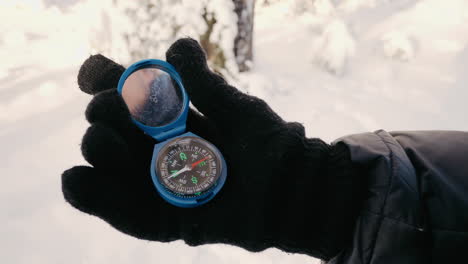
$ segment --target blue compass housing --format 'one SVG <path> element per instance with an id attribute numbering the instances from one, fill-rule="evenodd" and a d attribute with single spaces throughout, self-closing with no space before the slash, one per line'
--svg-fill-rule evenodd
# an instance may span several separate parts
<path id="1" fill-rule="evenodd" d="M 220 191 L 223 186 L 227 176 L 226 163 L 220 151 L 216 147 L 212 145 L 215 150 L 220 158 L 221 162 L 221 174 L 219 178 L 215 184 L 207 191 L 206 191 L 201 195 L 194 197 L 187 197 L 176 195 L 165 187 L 160 181 L 158 175 L 157 176 L 156 163 L 159 155 L 162 148 L 166 145 L 167 141 L 165 141 L 155 145 L 152 158 L 151 167 L 151 174 L 153 182 L 160 195 L 168 202 L 176 206 L 181 207 L 187 208 L 199 206 L 208 202 Z M 190 132 L 188 132 L 173 138 L 181 138 L 189 136 L 202 138 Z"/>
<path id="2" fill-rule="evenodd" d="M 155 144 L 153 152 L 150 170 L 153 183 L 156 189 L 162 198 L 173 205 L 186 208 L 199 206 L 208 202 L 221 190 L 225 182 L 227 174 L 227 168 L 226 163 L 220 151 L 215 146 L 198 136 L 190 132 L 186 132 L 186 124 L 189 108 L 189 97 L 185 90 L 180 76 L 172 65 L 164 61 L 155 59 L 147 59 L 136 62 L 126 69 L 120 78 L 117 89 L 118 93 L 122 95 L 124 84 L 128 77 L 133 73 L 138 70 L 146 68 L 156 68 L 169 74 L 178 85 L 181 91 L 183 107 L 176 119 L 165 125 L 156 127 L 145 125 L 132 117 L 132 121 L 145 133 L 156 139 L 159 143 Z M 199 138 L 203 140 L 210 145 L 215 154 L 219 159 L 221 172 L 215 183 L 212 185 L 200 195 L 190 196 L 179 195 L 168 189 L 161 181 L 156 168 L 156 164 L 161 150 L 168 142 L 176 138 L 182 138 L 187 136 Z"/>

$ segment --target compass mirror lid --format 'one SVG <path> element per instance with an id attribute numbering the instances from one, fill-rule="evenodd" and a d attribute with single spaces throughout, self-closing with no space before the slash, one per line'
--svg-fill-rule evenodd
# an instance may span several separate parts
<path id="1" fill-rule="evenodd" d="M 126 105 L 134 122 L 143 130 L 148 134 L 159 140 L 175 136 L 184 132 L 189 102 L 188 96 L 184 90 L 181 78 L 172 66 L 168 63 L 163 61 L 150 59 L 138 62 L 129 67 L 121 76 L 117 89 Z"/>

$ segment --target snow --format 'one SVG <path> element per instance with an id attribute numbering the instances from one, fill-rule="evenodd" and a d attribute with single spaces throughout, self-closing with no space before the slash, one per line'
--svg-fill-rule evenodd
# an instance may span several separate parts
<path id="1" fill-rule="evenodd" d="M 344 68 L 349 58 L 353 56 L 355 52 L 355 41 L 344 22 L 339 20 L 335 20 L 326 25 L 322 33 L 315 42 L 314 52 L 313 50 L 314 57 L 313 59 L 321 66 L 330 72 L 339 75 L 343 74 Z"/>
<path id="2" fill-rule="evenodd" d="M 281 1 L 257 12 L 255 34 L 255 62 L 253 72 L 241 77 L 240 83 L 251 93 L 266 99 L 272 108 L 277 111 L 288 121 L 299 121 L 305 125 L 308 136 L 320 137 L 330 141 L 347 134 L 383 129 L 390 130 L 447 129 L 468 130 L 467 107 L 461 98 L 468 98 L 466 83 L 468 72 L 466 65 L 468 57 L 468 3 L 461 1 L 401 1 L 358 1 L 350 7 L 345 0 L 341 5 L 328 2 L 333 8 L 323 8 L 323 1 L 317 1 L 320 7 L 311 7 L 307 12 L 295 13 L 295 2 Z"/>
<path id="3" fill-rule="evenodd" d="M 233 80 L 244 90 L 265 100 L 286 120 L 304 123 L 308 137 L 318 137 L 331 141 L 343 135 L 381 129 L 394 130 L 441 129 L 468 130 L 467 106 L 468 90 L 468 2 L 461 0 L 440 1 L 378 0 L 338 1 L 319 0 L 298 13 L 294 0 L 277 0 L 268 5 L 257 4 L 255 25 L 253 70 Z M 105 1 L 62 1 L 59 7 L 54 1 L 0 1 L 2 22 L 0 26 L 0 123 L 1 163 L 0 170 L 3 180 L 0 190 L 0 234 L 0 258 L 3 263 L 155 263 L 318 263 L 313 258 L 298 254 L 287 254 L 275 249 L 256 254 L 227 245 L 210 245 L 192 248 L 179 241 L 167 244 L 138 240 L 120 233 L 99 219 L 79 212 L 64 202 L 60 188 L 61 172 L 77 164 L 85 164 L 80 152 L 80 140 L 88 125 L 83 114 L 90 97 L 77 89 L 76 76 L 80 63 L 91 53 L 100 51 L 115 58 L 121 53 L 121 62 L 125 62 L 124 43 L 110 42 L 121 30 L 112 27 L 110 12 Z"/>

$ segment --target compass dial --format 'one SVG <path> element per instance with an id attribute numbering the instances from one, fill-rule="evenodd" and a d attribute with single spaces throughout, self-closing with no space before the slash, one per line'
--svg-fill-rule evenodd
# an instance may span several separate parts
<path id="1" fill-rule="evenodd" d="M 156 162 L 156 173 L 161 184 L 170 191 L 175 194 L 181 196 L 197 196 L 201 195 L 215 185 L 220 176 L 222 168 L 218 151 L 209 143 L 201 138 L 190 136 L 174 138 L 164 146 L 159 153 Z"/>

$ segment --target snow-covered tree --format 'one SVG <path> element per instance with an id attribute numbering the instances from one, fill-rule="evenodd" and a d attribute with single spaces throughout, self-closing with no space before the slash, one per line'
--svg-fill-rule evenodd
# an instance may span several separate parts
<path id="1" fill-rule="evenodd" d="M 164 54 L 168 47 L 176 40 L 182 37 L 192 37 L 198 40 L 207 52 L 211 67 L 224 74 L 235 74 L 238 70 L 234 54 L 234 40 L 237 33 L 237 20 L 232 0 L 141 0 L 137 1 L 113 0 L 111 9 L 107 11 L 110 21 L 109 30 L 114 31 L 112 35 L 112 45 L 121 46 L 119 50 L 112 48 L 111 56 L 126 62 L 130 62 L 147 58 L 164 58 Z M 125 57 L 122 52 L 130 55 Z M 121 48 L 126 46 L 126 51 Z"/>
<path id="2" fill-rule="evenodd" d="M 298 15 L 300 15 L 306 13 L 312 13 L 316 15 L 329 15 L 333 13 L 334 11 L 334 6 L 333 1 L 329 0 L 296 0 L 292 2 L 291 3 L 291 7 L 293 14 Z"/>
<path id="3" fill-rule="evenodd" d="M 237 29 L 238 29 L 236 37 L 234 41 L 234 52 L 236 59 L 237 64 L 240 72 L 248 71 L 250 69 L 253 58 L 253 37 L 254 15 L 255 0 L 233 0 L 235 7 L 235 11 L 238 17 L 237 24 Z"/>

